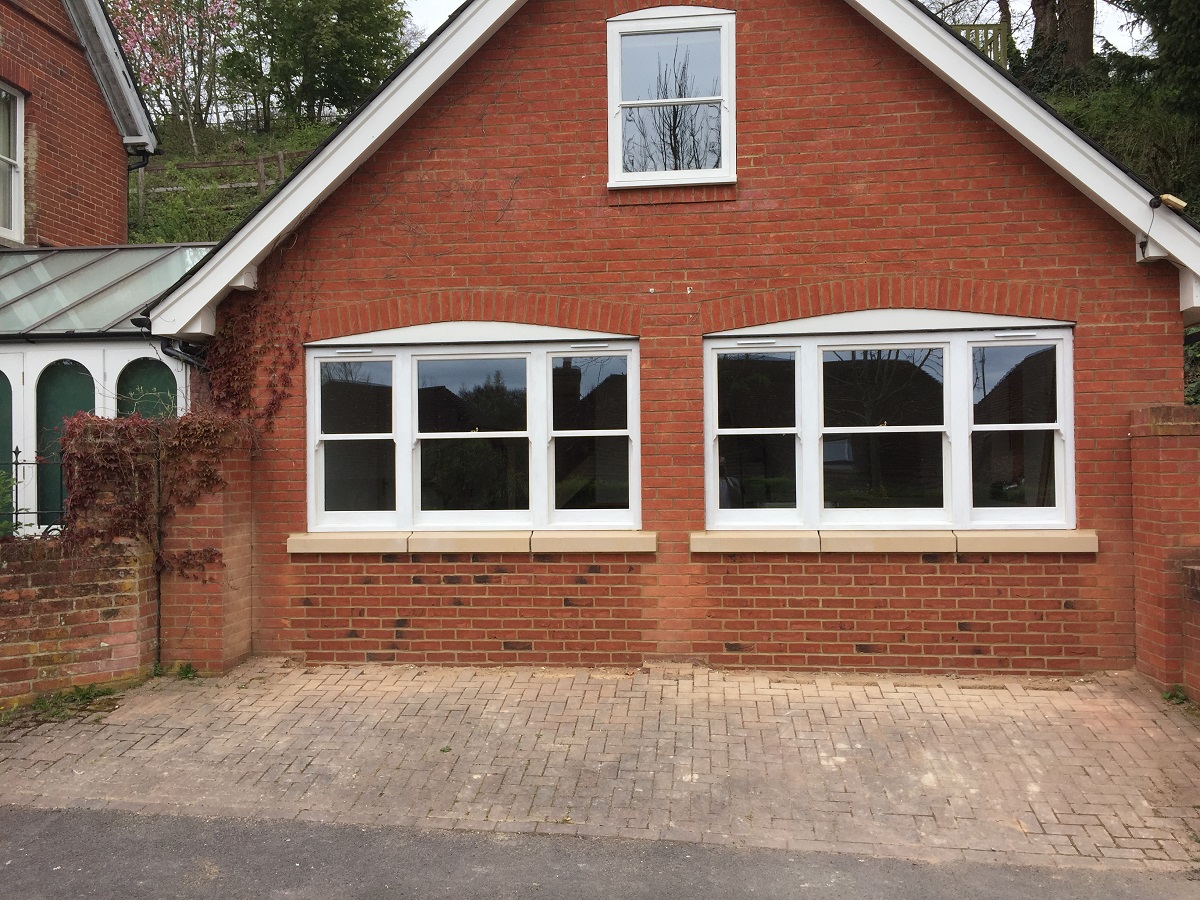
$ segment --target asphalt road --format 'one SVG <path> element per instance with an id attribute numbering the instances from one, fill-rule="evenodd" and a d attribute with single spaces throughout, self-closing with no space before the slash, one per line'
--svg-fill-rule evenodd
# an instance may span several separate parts
<path id="1" fill-rule="evenodd" d="M 7 898 L 297 898 L 443 898 L 501 900 L 616 898 L 779 898 L 915 900 L 1127 900 L 1196 900 L 1200 888 L 1200 874 L 1162 874 L 1090 868 L 1023 868 L 984 863 L 929 864 L 844 855 L 714 847 L 688 843 L 472 833 L 396 828 L 370 828 L 275 820 L 242 820 L 136 815 L 124 812 L 0 807 L 0 897 Z"/>

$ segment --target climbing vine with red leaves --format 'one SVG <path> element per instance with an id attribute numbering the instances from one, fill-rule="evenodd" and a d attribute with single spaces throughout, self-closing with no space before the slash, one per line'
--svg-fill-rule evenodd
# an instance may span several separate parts
<path id="1" fill-rule="evenodd" d="M 201 497 L 222 487 L 221 460 L 230 447 L 252 439 L 252 429 L 246 422 L 219 412 L 198 410 L 178 418 L 148 419 L 138 415 L 113 420 L 82 412 L 64 421 L 62 459 L 67 492 L 63 521 L 63 539 L 69 548 L 92 542 L 109 543 L 123 538 L 143 541 L 154 550 L 159 567 L 186 576 L 198 576 L 208 565 L 221 562 L 217 548 L 192 548 L 179 552 L 167 551 L 163 546 L 161 522 L 177 509 L 194 505 Z"/>

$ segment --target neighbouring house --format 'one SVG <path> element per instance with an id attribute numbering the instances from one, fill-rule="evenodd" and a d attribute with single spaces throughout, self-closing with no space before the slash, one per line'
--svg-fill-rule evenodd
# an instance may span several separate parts
<path id="1" fill-rule="evenodd" d="M 231 457 L 227 498 L 206 505 L 191 525 L 228 550 L 230 593 L 192 587 L 163 603 L 165 652 L 219 670 L 254 649 L 334 662 L 633 664 L 670 657 L 734 666 L 1072 673 L 1137 663 L 1161 681 L 1179 669 L 1178 573 L 1165 510 L 1195 493 L 1195 471 L 1171 474 L 1162 425 L 1144 410 L 1182 402 L 1182 327 L 1200 317 L 1200 231 L 917 4 L 902 0 L 761 0 L 680 6 L 589 0 L 476 0 L 463 6 L 305 165 L 149 312 L 154 334 L 203 343 L 224 320 L 273 349 L 252 390 L 280 401 L 255 455 Z"/>
<path id="2" fill-rule="evenodd" d="M 123 244 L 126 238 L 127 167 L 131 156 L 143 163 L 157 148 L 157 137 L 113 30 L 99 0 L 0 0 L 0 246 L 58 246 Z"/>
<path id="3" fill-rule="evenodd" d="M 105 414 L 173 413 L 187 401 L 187 367 L 128 321 L 202 257 L 212 245 L 125 247 L 128 170 L 144 163 L 157 148 L 157 137 L 100 0 L 0 0 L 0 535 L 56 524 L 63 504 L 57 440 L 63 418 L 83 409 Z"/>

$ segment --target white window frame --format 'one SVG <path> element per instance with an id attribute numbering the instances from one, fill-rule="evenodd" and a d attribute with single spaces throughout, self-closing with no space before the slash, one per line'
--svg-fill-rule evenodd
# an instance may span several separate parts
<path id="1" fill-rule="evenodd" d="M 456 344 L 350 344 L 343 339 L 307 348 L 308 419 L 308 531 L 361 531 L 618 530 L 639 529 L 641 520 L 639 356 L 636 339 L 603 337 L 598 340 L 584 337 L 578 340 Z M 421 436 L 418 430 L 416 395 L 418 363 L 423 360 L 518 358 L 526 361 L 526 430 L 502 435 L 529 438 L 529 510 L 420 510 L 419 460 Z M 320 428 L 320 364 L 331 359 L 355 359 L 392 362 L 392 432 L 366 435 L 337 435 L 337 439 L 394 439 L 396 444 L 396 509 L 384 511 L 325 511 L 323 443 Z M 629 505 L 628 509 L 562 510 L 554 508 L 554 439 L 580 435 L 629 437 Z M 552 420 L 552 359 L 560 357 L 625 356 L 627 423 L 626 429 L 583 431 L 554 430 Z M 478 335 L 482 329 L 468 326 L 462 332 Z M 447 438 L 455 435 L 438 433 L 429 437 Z"/>
<path id="2" fill-rule="evenodd" d="M 734 11 L 697 7 L 671 6 L 637 11 L 612 18 L 607 23 L 608 37 L 607 54 L 609 113 L 609 189 L 658 186 L 736 183 L 735 16 Z M 622 130 L 623 110 L 628 106 L 655 105 L 651 102 L 624 103 L 621 98 L 621 39 L 628 34 L 715 30 L 720 32 L 722 95 L 711 98 L 694 98 L 690 102 L 719 102 L 721 111 L 722 167 L 714 169 L 649 172 L 624 172 L 622 162 Z"/>
<path id="3" fill-rule="evenodd" d="M 0 238 L 20 244 L 24 242 L 24 93 L 0 81 L 0 93 L 13 98 L 15 156 L 10 157 L 4 152 L 5 148 L 0 148 L 0 161 L 12 167 L 12 205 L 11 214 L 12 228 L 7 228 L 0 224 Z"/>
<path id="4" fill-rule="evenodd" d="M 1007 317 L 1001 327 L 984 330 L 962 330 L 847 333 L 839 327 L 833 332 L 817 333 L 820 319 L 778 324 L 776 335 L 763 326 L 705 339 L 704 377 L 705 405 L 706 513 L 708 530 L 741 529 L 879 530 L 924 529 L 1066 529 L 1075 527 L 1072 331 L 1068 325 L 1034 320 L 1022 328 Z M 943 425 L 897 428 L 897 432 L 928 431 L 943 433 L 943 508 L 907 508 L 825 509 L 822 495 L 823 351 L 888 347 L 941 347 L 945 377 Z M 797 497 L 796 508 L 720 509 L 720 465 L 717 436 L 727 430 L 717 428 L 717 358 L 721 353 L 796 353 L 796 385 Z M 1058 417 L 1056 424 L 974 426 L 972 349 L 981 346 L 1025 346 L 1034 344 L 1055 346 Z M 975 430 L 1049 430 L 1054 432 L 1055 507 L 976 508 L 972 507 L 971 438 Z M 830 431 L 859 432 L 872 429 L 853 428 Z M 788 333 L 792 326 L 805 333 Z"/>

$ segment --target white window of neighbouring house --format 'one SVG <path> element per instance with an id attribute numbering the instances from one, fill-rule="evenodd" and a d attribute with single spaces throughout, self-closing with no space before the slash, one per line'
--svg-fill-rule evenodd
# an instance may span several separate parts
<path id="1" fill-rule="evenodd" d="M 637 344 L 626 339 L 576 342 L 426 345 L 320 346 L 309 348 L 310 468 L 310 530 L 478 530 L 520 528 L 628 529 L 640 526 L 637 408 Z"/>
<path id="2" fill-rule="evenodd" d="M 903 529 L 908 528 L 1074 528 L 1071 330 L 1056 323 L 949 313 L 922 319 L 945 328 L 960 323 L 996 325 L 987 329 L 860 333 L 820 333 L 820 318 L 751 329 L 705 340 L 707 517 L 709 528 Z"/>
<path id="3" fill-rule="evenodd" d="M 609 188 L 661 185 L 728 183 L 735 181 L 734 13 L 697 7 L 663 7 L 621 15 L 608 21 L 609 133 Z"/>
<path id="4" fill-rule="evenodd" d="M 24 239 L 23 141 L 23 95 L 0 82 L 0 238 L 22 243 Z"/>

